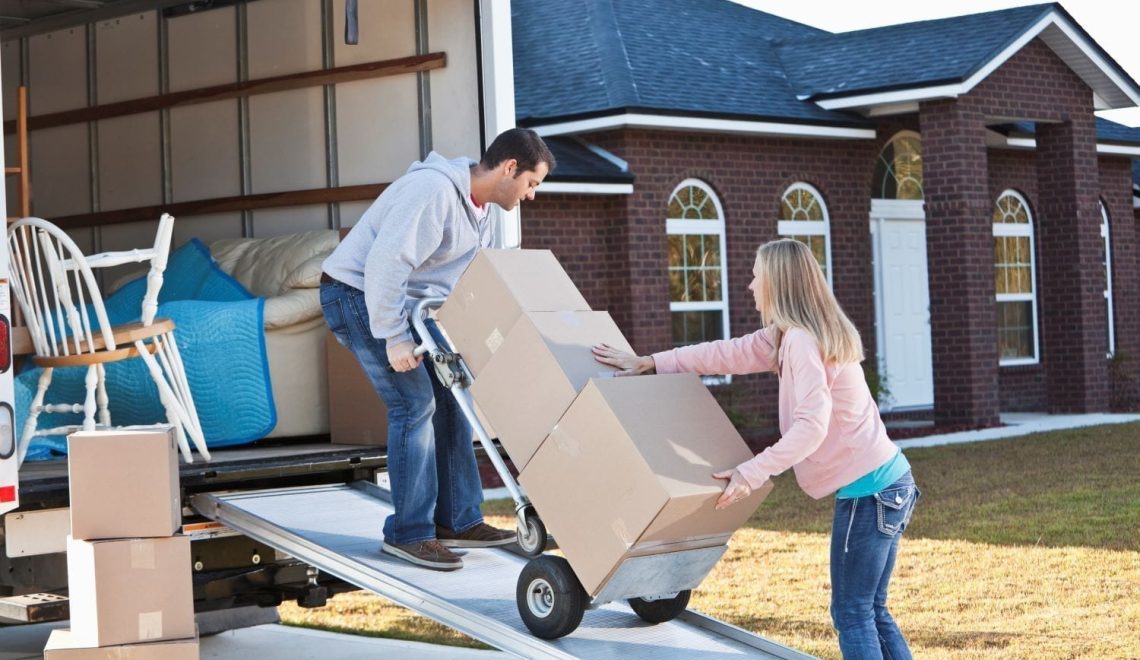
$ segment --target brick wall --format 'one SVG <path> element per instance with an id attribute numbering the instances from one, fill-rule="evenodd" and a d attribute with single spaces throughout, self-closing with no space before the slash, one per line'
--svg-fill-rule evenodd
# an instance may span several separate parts
<path id="1" fill-rule="evenodd" d="M 1108 394 L 1105 359 L 1094 360 L 1093 339 L 1104 335 L 1103 302 L 1098 296 L 1099 233 L 1077 235 L 1100 223 L 1095 204 L 1097 192 L 1107 201 L 1114 220 L 1113 230 L 1118 344 L 1140 357 L 1140 340 L 1132 330 L 1140 320 L 1140 301 L 1136 300 L 1138 270 L 1127 158 L 1096 158 L 1092 136 L 1091 91 L 1043 44 L 1034 40 L 964 98 L 922 104 L 919 114 L 885 119 L 877 125 L 878 139 L 863 141 L 791 139 L 636 129 L 616 130 L 582 136 L 628 161 L 636 178 L 634 195 L 605 197 L 543 193 L 523 208 L 523 247 L 553 249 L 595 308 L 609 310 L 640 354 L 668 348 L 671 340 L 665 223 L 666 204 L 674 187 L 688 177 L 701 179 L 718 194 L 727 220 L 728 289 L 732 335 L 754 331 L 760 323 L 747 287 L 756 246 L 776 237 L 776 220 L 782 192 L 791 184 L 803 180 L 821 191 L 830 212 L 834 287 L 837 297 L 862 334 L 869 359 L 874 361 L 875 341 L 872 258 L 869 229 L 871 175 L 878 151 L 900 130 L 920 130 L 924 148 L 928 245 L 937 415 L 941 422 L 968 425 L 996 424 L 998 410 L 1092 410 L 1106 407 Z M 993 275 L 992 208 L 997 195 L 1009 187 L 1023 193 L 1041 226 L 1035 237 L 1043 359 L 1038 366 L 998 368 Z M 1044 155 L 986 148 L 985 123 L 1015 116 L 1059 123 L 1038 125 Z M 716 390 L 722 401 L 741 413 L 776 420 L 775 378 L 761 375 L 736 378 L 731 390 Z M 1058 307 L 1079 309 L 1082 319 L 1050 311 Z M 1060 387 L 1070 379 L 1075 360 L 1079 388 Z M 1045 186 L 1051 190 L 1046 200 L 1039 199 Z"/>

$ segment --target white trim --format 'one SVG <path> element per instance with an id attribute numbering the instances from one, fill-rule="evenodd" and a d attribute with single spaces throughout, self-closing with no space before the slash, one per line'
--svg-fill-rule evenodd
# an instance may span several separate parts
<path id="1" fill-rule="evenodd" d="M 867 117 L 877 117 L 916 113 L 919 111 L 919 102 L 903 102 L 905 103 L 887 104 L 873 107 L 868 110 Z"/>
<path id="2" fill-rule="evenodd" d="M 834 127 L 800 124 L 705 118 L 670 115 L 660 115 L 637 113 L 624 113 L 595 118 L 546 124 L 532 127 L 541 137 L 627 128 L 649 128 L 779 136 L 854 139 L 875 139 L 876 133 L 874 129 Z"/>
<path id="3" fill-rule="evenodd" d="M 696 178 L 687 178 L 679 183 L 671 192 L 667 200 L 667 204 L 682 189 L 691 186 L 701 188 L 713 202 L 716 210 L 718 220 L 691 220 L 669 219 L 666 214 L 666 235 L 719 235 L 720 259 L 721 301 L 674 302 L 670 300 L 669 306 L 670 316 L 676 312 L 701 311 L 720 311 L 722 320 L 722 340 L 731 338 L 729 314 L 729 294 L 727 272 L 726 222 L 723 207 L 716 193 L 707 182 Z M 720 380 L 705 380 L 706 384 L 731 383 L 731 376 L 726 375 Z M 667 264 L 667 274 L 670 269 Z"/>
<path id="4" fill-rule="evenodd" d="M 1112 144 L 1105 144 L 1097 143 L 1096 148 L 1098 154 L 1121 155 L 1140 157 L 1140 145 L 1134 146 L 1128 146 Z"/>
<path id="5" fill-rule="evenodd" d="M 995 138 L 1003 143 L 995 145 L 999 148 L 1003 147 L 1035 150 L 1037 146 L 1036 138 L 1002 136 L 1000 133 L 992 132 L 991 139 Z M 1097 142 L 1096 147 L 1097 154 L 1112 155 L 1119 155 L 1135 157 L 1140 157 L 1140 145 L 1134 146 L 1101 143 Z"/>
<path id="6" fill-rule="evenodd" d="M 830 228 L 830 215 L 825 199 L 819 190 L 810 184 L 801 181 L 792 184 L 782 193 L 780 201 L 782 205 L 789 194 L 797 190 L 806 190 L 814 197 L 822 212 L 823 219 L 819 221 L 777 221 L 777 227 L 778 235 L 782 237 L 799 235 L 818 236 L 824 236 L 826 276 L 829 287 L 833 282 L 833 268 L 831 251 Z"/>
<path id="7" fill-rule="evenodd" d="M 1129 107 L 1140 104 L 1140 94 L 1129 85 L 1101 58 L 1084 38 L 1076 32 L 1068 22 L 1055 11 L 1051 11 L 1000 53 L 988 61 L 979 71 L 963 82 L 919 88 L 863 94 L 857 96 L 823 99 L 816 102 L 819 107 L 829 110 L 863 108 L 910 102 L 918 102 L 946 98 L 953 98 L 966 94 L 1032 40 L 1040 35 L 1051 26 L 1056 26 L 1100 71 L 1131 103 L 1126 105 L 1122 103 L 1114 107 Z M 1101 95 L 1107 106 L 1113 107 Z"/>
<path id="8" fill-rule="evenodd" d="M 1036 284 L 1036 245 L 1034 219 L 1031 208 L 1023 195 L 1012 189 L 1005 189 L 996 197 L 993 204 L 995 208 L 1000 200 L 1006 196 L 1015 197 L 1022 205 L 1028 219 L 1028 224 L 1006 223 L 992 223 L 994 237 L 1029 237 L 1030 275 L 1031 290 L 1027 293 L 1009 293 L 999 294 L 995 292 L 995 304 L 1001 302 L 1031 302 L 1033 338 L 1034 344 L 1033 348 L 1034 354 L 1029 357 L 1003 358 L 999 357 L 999 367 L 1008 366 L 1038 364 L 1041 356 L 1040 343 L 1040 326 Z M 996 268 L 996 263 L 991 267 Z"/>
<path id="9" fill-rule="evenodd" d="M 536 195 L 547 193 L 563 193 L 593 195 L 628 195 L 634 192 L 633 184 L 625 183 L 602 183 L 580 182 L 555 182 L 545 181 L 536 188 Z"/>
<path id="10" fill-rule="evenodd" d="M 1112 252 L 1110 219 L 1103 200 L 1098 200 L 1102 217 L 1100 232 L 1104 242 L 1105 254 L 1105 264 L 1106 286 L 1104 293 L 1106 304 L 1107 344 L 1106 358 L 1112 358 L 1116 351 L 1114 320 L 1114 302 L 1112 286 Z"/>
<path id="11" fill-rule="evenodd" d="M 597 145 L 583 142 L 584 146 L 597 155 L 616 165 L 622 172 L 629 172 L 629 167 L 628 162 L 622 159 L 615 154 Z"/>
<path id="12" fill-rule="evenodd" d="M 495 0 L 479 0 L 479 8 L 482 64 L 483 96 L 481 101 L 484 112 L 484 130 L 488 140 L 492 140 L 501 133 L 515 126 L 515 118 L 512 28 L 509 3 L 502 3 Z M 504 248 L 520 247 L 521 243 L 521 227 L 518 207 L 511 211 L 504 211 L 496 205 L 491 210 L 491 219 L 494 229 L 494 246 Z"/>
<path id="13" fill-rule="evenodd" d="M 903 200 L 871 198 L 871 214 L 872 218 L 893 219 L 902 219 L 911 220 L 921 218 L 925 221 L 924 200 Z"/>

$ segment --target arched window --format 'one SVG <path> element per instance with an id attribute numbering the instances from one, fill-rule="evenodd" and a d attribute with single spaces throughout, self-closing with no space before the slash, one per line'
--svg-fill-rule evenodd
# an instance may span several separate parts
<path id="1" fill-rule="evenodd" d="M 1104 245 L 1104 252 L 1103 263 L 1105 270 L 1105 278 L 1106 286 L 1104 293 L 1106 304 L 1107 352 L 1107 357 L 1112 358 L 1115 352 L 1114 315 L 1114 306 L 1112 286 L 1112 255 L 1109 218 L 1106 206 L 1101 199 L 1099 206 L 1102 220 L 1100 230 Z"/>
<path id="2" fill-rule="evenodd" d="M 999 360 L 1001 365 L 1028 364 L 1039 361 L 1035 285 L 1035 268 L 1033 223 L 1028 204 L 1020 194 L 1012 190 L 1006 190 L 997 199 L 993 214 L 993 228 L 995 252 L 995 281 L 997 308 Z"/>
<path id="3" fill-rule="evenodd" d="M 792 185 L 784 194 L 781 202 L 778 225 L 778 233 L 781 237 L 794 239 L 804 243 L 810 248 L 830 284 L 832 280 L 830 261 L 829 215 L 822 196 L 813 186 L 800 182 Z"/>
<path id="4" fill-rule="evenodd" d="M 670 280 L 670 303 L 673 345 L 680 346 L 729 337 L 727 282 L 723 256 L 725 252 L 725 225 L 722 207 L 711 187 L 696 178 L 682 181 L 672 193 L 669 200 L 666 225 L 668 237 L 668 273 Z"/>
<path id="5" fill-rule="evenodd" d="M 923 173 L 921 143 L 918 133 L 904 131 L 895 136 L 881 151 L 875 165 L 871 197 L 876 199 L 923 200 Z"/>

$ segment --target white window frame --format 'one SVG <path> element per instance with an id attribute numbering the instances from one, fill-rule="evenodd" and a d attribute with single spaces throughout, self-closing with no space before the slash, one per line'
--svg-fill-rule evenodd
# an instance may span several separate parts
<path id="1" fill-rule="evenodd" d="M 1029 222 L 1024 225 L 1016 223 L 993 223 L 993 237 L 1029 237 L 1031 288 L 1030 293 L 996 294 L 996 302 L 1031 302 L 1031 308 L 1034 343 L 1033 347 L 1034 355 L 1030 357 L 1008 358 L 999 358 L 999 366 L 1035 365 L 1040 363 L 1039 323 L 1036 290 L 1036 265 L 1034 220 L 1031 208 L 1024 196 L 1011 188 L 1001 192 L 994 201 L 995 208 L 1000 200 L 1007 196 L 1013 196 L 1020 202 L 1025 210 Z M 995 263 L 990 268 L 997 268 Z"/>
<path id="2" fill-rule="evenodd" d="M 679 183 L 672 191 L 666 201 L 666 206 L 679 191 L 690 186 L 701 188 L 714 203 L 718 220 L 686 220 L 666 218 L 666 235 L 718 235 L 720 250 L 721 301 L 677 302 L 670 300 L 670 313 L 698 311 L 720 311 L 722 320 L 722 339 L 730 339 L 729 318 L 729 295 L 727 275 L 728 270 L 724 211 L 718 196 L 705 181 L 695 178 L 688 178 Z M 731 376 L 713 376 L 702 378 L 706 384 L 726 384 L 731 382 Z"/>
<path id="3" fill-rule="evenodd" d="M 1110 220 L 1105 203 L 1100 199 L 1099 204 L 1102 220 L 1100 227 L 1100 233 L 1104 242 L 1106 287 L 1104 293 L 1106 304 L 1106 312 L 1107 334 L 1108 343 L 1106 357 L 1110 360 L 1115 354 L 1114 305 L 1112 286 L 1112 259 L 1110 225 Z"/>
<path id="4" fill-rule="evenodd" d="M 783 204 L 788 195 L 797 190 L 805 190 L 814 196 L 822 211 L 823 221 L 810 220 L 788 221 L 782 220 L 777 222 L 777 232 L 780 237 L 788 237 L 800 235 L 819 236 L 824 236 L 825 252 L 826 276 L 829 287 L 833 283 L 833 267 L 831 251 L 830 230 L 830 217 L 826 202 L 820 191 L 810 184 L 803 182 L 796 182 L 787 188 L 781 196 L 779 203 Z"/>

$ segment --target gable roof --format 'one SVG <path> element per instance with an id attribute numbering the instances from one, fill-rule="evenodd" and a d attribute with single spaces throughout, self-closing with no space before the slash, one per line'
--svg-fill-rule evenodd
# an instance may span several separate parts
<path id="1" fill-rule="evenodd" d="M 800 98 L 815 100 L 821 107 L 835 109 L 865 107 L 885 102 L 916 101 L 957 96 L 968 92 L 1035 37 L 1041 39 L 1094 91 L 1098 110 L 1140 105 L 1140 87 L 1077 23 L 1058 3 L 1048 3 L 962 16 L 810 37 L 785 43 L 777 49 L 788 76 Z"/>
<path id="2" fill-rule="evenodd" d="M 547 182 L 587 182 L 610 183 L 633 183 L 634 177 L 613 154 L 601 155 L 607 153 L 571 137 L 555 136 L 544 139 L 556 161 L 556 166 L 546 179 Z M 543 183 L 546 188 L 551 187 Z"/>
<path id="3" fill-rule="evenodd" d="M 1098 108 L 1140 106 L 1140 88 L 1057 3 L 1039 4 L 993 12 L 834 34 L 725 0 L 575 0 L 571 2 L 512 0 L 516 109 L 518 124 L 536 126 L 628 113 L 743 119 L 758 121 L 862 128 L 872 125 L 852 111 L 886 104 L 956 96 L 970 89 L 1032 39 L 1040 38 L 1094 90 Z"/>
<path id="4" fill-rule="evenodd" d="M 517 120 L 522 125 L 630 111 L 722 117 L 776 118 L 800 122 L 854 126 L 867 125 L 861 118 L 845 113 L 829 111 L 796 98 L 772 45 L 775 40 L 825 34 L 821 30 L 723 0 L 657 0 L 650 2 L 611 0 L 575 0 L 567 3 L 544 0 L 512 0 L 513 40 Z"/>

